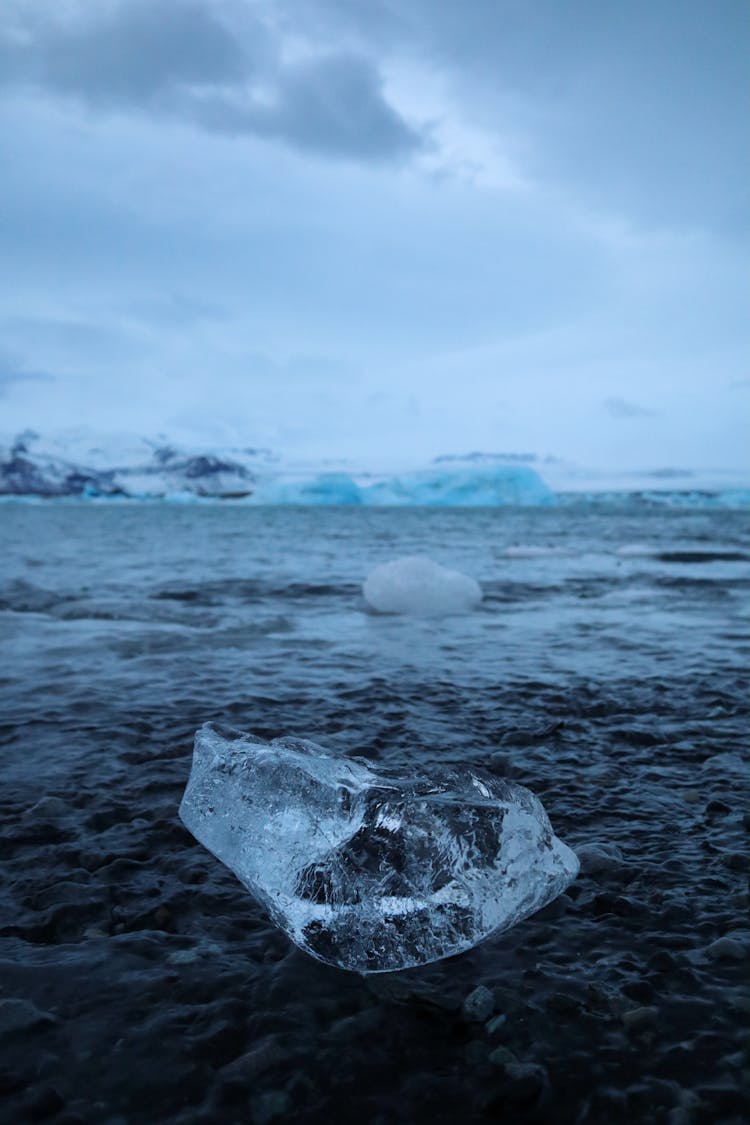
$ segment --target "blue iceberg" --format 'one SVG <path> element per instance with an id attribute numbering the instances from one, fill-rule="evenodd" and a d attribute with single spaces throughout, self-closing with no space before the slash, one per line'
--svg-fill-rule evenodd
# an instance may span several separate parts
<path id="1" fill-rule="evenodd" d="M 253 502 L 263 505 L 344 506 L 359 505 L 363 503 L 362 491 L 351 476 L 345 473 L 332 472 L 299 479 L 288 479 L 278 478 L 265 481 L 259 484 L 253 496 Z"/>
<path id="2" fill-rule="evenodd" d="M 366 504 L 394 506 L 447 506 L 462 507 L 535 506 L 555 504 L 555 496 L 536 471 L 527 466 L 502 463 L 497 463 L 459 468 L 439 468 L 403 474 L 377 482 L 364 489 Z"/>
<path id="3" fill-rule="evenodd" d="M 259 482 L 252 498 L 253 503 L 272 505 L 410 506 L 481 507 L 550 505 L 556 503 L 556 497 L 536 472 L 528 466 L 501 463 L 464 467 L 438 467 L 391 476 L 360 478 L 359 482 L 344 472 L 328 472 L 306 477 L 278 477 Z"/>

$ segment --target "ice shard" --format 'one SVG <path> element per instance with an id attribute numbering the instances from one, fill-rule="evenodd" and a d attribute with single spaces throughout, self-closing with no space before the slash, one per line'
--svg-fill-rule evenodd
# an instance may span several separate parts
<path id="1" fill-rule="evenodd" d="M 433 769 L 417 775 L 374 769 L 362 759 L 335 758 L 313 743 L 288 737 L 268 742 L 237 730 L 207 723 L 196 734 L 192 770 L 179 812 L 189 831 L 233 872 L 266 909 L 272 920 L 303 950 L 322 961 L 361 973 L 394 971 L 431 962 L 467 950 L 493 934 L 509 928 L 557 897 L 575 877 L 580 866 L 574 853 L 555 836 L 540 801 L 527 789 L 470 766 Z"/>

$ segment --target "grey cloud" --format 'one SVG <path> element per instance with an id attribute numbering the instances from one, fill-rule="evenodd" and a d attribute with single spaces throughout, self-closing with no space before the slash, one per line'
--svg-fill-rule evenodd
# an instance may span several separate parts
<path id="1" fill-rule="evenodd" d="M 33 380 L 38 381 L 51 381 L 54 377 L 46 372 L 27 369 L 24 364 L 20 362 L 16 356 L 4 349 L 0 349 L 0 396 L 4 395 L 12 384 Z"/>
<path id="2" fill-rule="evenodd" d="M 275 101 L 268 105 L 221 95 L 204 101 L 195 107 L 200 118 L 210 129 L 237 134 L 247 132 L 286 140 L 300 147 L 337 155 L 370 158 L 378 158 L 405 155 L 421 146 L 424 142 L 388 104 L 383 95 L 378 71 L 364 57 L 340 54 L 316 59 L 287 69 L 278 87 Z"/>
<path id="3" fill-rule="evenodd" d="M 37 87 L 53 94 L 74 97 L 97 109 L 117 108 L 177 115 L 207 129 L 236 135 L 250 134 L 279 140 L 320 153 L 357 159 L 399 157 L 419 147 L 420 137 L 385 100 L 378 70 L 365 56 L 344 52 L 319 55 L 304 62 L 285 62 L 277 36 L 251 15 L 244 4 L 201 0 L 112 0 L 93 13 L 90 7 L 75 9 L 72 17 L 60 18 L 59 9 L 42 4 L 23 20 L 0 26 L 0 83 Z"/>
<path id="4" fill-rule="evenodd" d="M 221 84 L 241 80 L 247 69 L 248 61 L 238 42 L 209 8 L 191 0 L 176 3 L 163 0 L 139 1 L 107 8 L 104 18 L 98 13 L 90 23 L 48 26 L 30 48 L 40 81 L 55 89 L 79 95 L 93 102 L 135 103 L 149 99 L 176 86 Z"/>
<path id="5" fill-rule="evenodd" d="M 746 185 L 750 176 L 750 148 L 747 125 L 747 42 L 750 29 L 750 6 L 743 0 L 725 0 L 708 8 L 704 0 L 632 0 L 627 4 L 609 4 L 596 0 L 533 0 L 474 0 L 466 5 L 447 0 L 278 0 L 291 27 L 301 22 L 311 35 L 344 36 L 349 42 L 399 50 L 405 45 L 452 78 L 482 122 L 524 131 L 525 171 L 536 180 L 566 185 L 590 203 L 626 210 L 657 226 L 695 225 L 746 238 L 748 229 Z"/>
<path id="6" fill-rule="evenodd" d="M 605 399 L 603 406 L 613 418 L 620 419 L 651 418 L 657 416 L 657 412 L 641 406 L 637 404 L 618 397 Z"/>
<path id="7" fill-rule="evenodd" d="M 168 89 L 185 84 L 211 84 L 237 81 L 271 48 L 262 26 L 246 18 L 240 35 L 219 14 L 230 10 L 225 4 L 203 0 L 100 0 L 95 7 L 89 4 L 62 5 L 51 0 L 37 0 L 33 6 L 10 1 L 0 15 L 0 83 L 24 83 L 78 96 L 94 104 L 143 104 Z"/>

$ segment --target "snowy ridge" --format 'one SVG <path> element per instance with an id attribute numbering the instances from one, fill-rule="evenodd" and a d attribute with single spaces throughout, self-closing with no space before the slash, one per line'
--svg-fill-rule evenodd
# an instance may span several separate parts
<path id="1" fill-rule="evenodd" d="M 210 450 L 183 450 L 164 439 L 147 439 L 116 435 L 102 440 L 83 434 L 73 434 L 70 439 L 44 438 L 32 431 L 26 431 L 8 442 L 0 443 L 0 495 L 55 497 L 69 496 L 161 498 L 180 495 L 220 498 L 240 498 L 253 494 L 259 469 L 267 471 L 273 459 L 269 451 L 250 448 Z"/>
<path id="2" fill-rule="evenodd" d="M 750 481 L 737 472 L 673 470 L 621 473 L 588 471 L 554 458 L 523 454 L 474 453 L 436 457 L 428 468 L 386 473 L 360 470 L 328 462 L 330 466 L 285 464 L 268 449 L 236 445 L 201 447 L 179 445 L 162 435 L 146 438 L 119 434 L 95 435 L 83 429 L 45 438 L 30 430 L 0 442 L 0 497 L 123 499 L 229 499 L 264 505 L 353 506 L 539 507 L 555 504 L 639 504 L 649 506 L 750 508 Z"/>
<path id="3" fill-rule="evenodd" d="M 532 467 L 500 460 L 478 464 L 458 462 L 395 475 L 320 470 L 312 465 L 302 469 L 282 466 L 269 450 L 241 447 L 185 450 L 166 440 L 117 436 L 104 439 L 78 434 L 69 439 L 43 438 L 31 430 L 0 444 L 0 495 L 13 496 L 107 498 L 181 498 L 244 499 L 255 504 L 284 505 L 457 506 L 539 505 L 555 503 L 554 495 Z"/>

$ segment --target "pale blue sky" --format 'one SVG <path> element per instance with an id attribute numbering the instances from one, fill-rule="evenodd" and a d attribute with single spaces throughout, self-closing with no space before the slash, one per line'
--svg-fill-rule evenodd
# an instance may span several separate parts
<path id="1" fill-rule="evenodd" d="M 274 0 L 5 0 L 0 9 L 0 431 L 85 425 L 206 442 L 266 444 L 288 455 L 405 462 L 476 449 L 540 452 L 604 467 L 740 467 L 747 463 L 750 388 L 748 322 L 748 6 L 740 0 L 493 0 Z"/>

